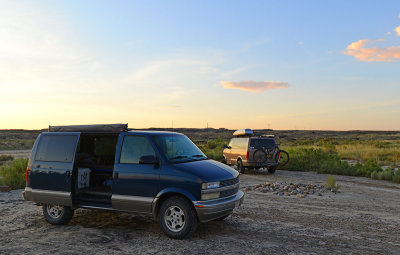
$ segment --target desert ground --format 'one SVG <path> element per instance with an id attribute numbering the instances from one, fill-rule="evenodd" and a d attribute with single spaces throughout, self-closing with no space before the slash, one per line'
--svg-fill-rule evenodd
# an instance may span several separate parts
<path id="1" fill-rule="evenodd" d="M 14 190 L 8 193 L 0 193 L 0 254 L 139 254 L 325 254 L 400 254 L 400 185 L 384 181 L 378 181 L 358 177 L 338 176 L 337 183 L 342 186 L 337 194 L 327 191 L 320 196 L 316 194 L 300 198 L 296 196 L 279 196 L 271 192 L 265 193 L 253 190 L 246 191 L 243 205 L 224 221 L 200 224 L 194 235 L 184 240 L 174 240 L 165 236 L 156 222 L 149 218 L 122 213 L 78 209 L 70 223 L 64 226 L 53 226 L 44 221 L 40 207 L 22 199 L 21 190 Z M 241 175 L 241 186 L 244 190 L 266 182 L 287 182 L 324 185 L 328 176 L 309 172 L 292 172 L 278 170 L 273 176 L 263 172 L 251 172 Z"/>

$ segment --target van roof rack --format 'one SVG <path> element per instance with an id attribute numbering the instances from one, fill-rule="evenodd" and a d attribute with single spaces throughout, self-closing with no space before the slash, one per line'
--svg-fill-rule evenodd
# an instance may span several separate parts
<path id="1" fill-rule="evenodd" d="M 233 134 L 233 136 L 252 136 L 253 134 L 253 130 L 251 129 L 238 129 L 240 130 L 236 130 Z"/>
<path id="2" fill-rule="evenodd" d="M 58 126 L 49 126 L 48 132 L 52 132 L 122 132 L 129 131 L 128 126 L 128 124 L 96 124 L 94 125 L 78 125 Z"/>

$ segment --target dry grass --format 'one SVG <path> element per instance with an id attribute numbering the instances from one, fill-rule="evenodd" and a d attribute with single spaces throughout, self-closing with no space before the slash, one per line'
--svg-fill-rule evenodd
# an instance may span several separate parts
<path id="1" fill-rule="evenodd" d="M 361 144 L 350 144 L 336 145 L 335 149 L 339 157 L 343 159 L 356 160 L 363 162 L 367 161 L 368 159 L 372 159 L 380 165 L 400 166 L 400 148 L 394 145 L 389 145 L 386 147 L 378 147 L 374 145 L 359 143 Z"/>

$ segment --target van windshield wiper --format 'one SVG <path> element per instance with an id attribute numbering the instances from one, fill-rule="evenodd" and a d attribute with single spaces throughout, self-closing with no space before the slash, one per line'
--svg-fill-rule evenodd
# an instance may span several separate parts
<path id="1" fill-rule="evenodd" d="M 195 154 L 197 155 L 193 155 L 190 157 L 195 158 L 208 158 L 204 155 L 200 154 Z"/>
<path id="2" fill-rule="evenodd" d="M 170 160 L 181 159 L 188 158 L 188 157 L 184 155 L 181 155 L 177 156 L 170 158 Z"/>

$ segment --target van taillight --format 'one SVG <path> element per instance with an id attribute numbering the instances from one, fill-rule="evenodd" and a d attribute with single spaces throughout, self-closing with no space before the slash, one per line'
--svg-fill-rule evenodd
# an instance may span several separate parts
<path id="1" fill-rule="evenodd" d="M 249 157 L 249 151 L 247 151 L 246 156 L 247 160 Z"/>
<path id="2" fill-rule="evenodd" d="M 29 166 L 28 168 L 27 166 L 26 173 L 26 184 L 28 181 L 28 177 L 30 170 Z"/>

